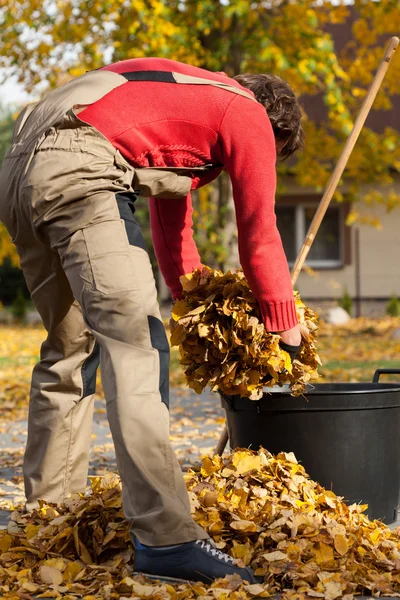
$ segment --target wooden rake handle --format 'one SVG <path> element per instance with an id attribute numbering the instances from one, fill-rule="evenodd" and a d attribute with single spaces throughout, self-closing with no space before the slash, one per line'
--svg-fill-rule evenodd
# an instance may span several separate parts
<path id="1" fill-rule="evenodd" d="M 354 147 L 374 101 L 395 51 L 399 44 L 399 38 L 394 36 L 390 39 L 381 62 L 378 68 L 372 83 L 365 98 L 351 132 L 346 142 L 336 166 L 328 183 L 315 215 L 307 233 L 305 240 L 297 258 L 291 274 L 292 285 L 294 286 L 302 269 L 320 226 Z M 215 454 L 222 455 L 228 441 L 228 430 L 226 424 L 215 449 Z"/>

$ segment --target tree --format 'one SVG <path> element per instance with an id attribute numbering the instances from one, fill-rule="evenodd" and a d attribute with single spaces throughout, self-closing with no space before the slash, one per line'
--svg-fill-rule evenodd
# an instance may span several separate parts
<path id="1" fill-rule="evenodd" d="M 0 303 L 7 306 L 11 305 L 19 290 L 22 292 L 26 300 L 29 300 L 29 292 L 27 288 L 23 274 L 20 268 L 12 264 L 9 257 L 6 257 L 0 265 Z"/>
<path id="2" fill-rule="evenodd" d="M 0 166 L 9 146 L 12 138 L 14 123 L 14 111 L 10 108 L 5 107 L 0 105 Z M 0 264 L 4 257 L 9 257 L 13 265 L 17 266 L 19 263 L 18 255 L 3 224 L 0 221 Z"/>
<path id="3" fill-rule="evenodd" d="M 172 58 L 214 70 L 221 70 L 230 75 L 245 71 L 273 71 L 288 80 L 298 94 L 308 96 L 322 95 L 326 108 L 326 120 L 320 123 L 306 121 L 307 146 L 297 162 L 280 165 L 280 174 L 292 174 L 300 185 L 310 185 L 320 191 L 326 183 L 381 57 L 382 40 L 400 31 L 400 13 L 397 0 L 382 0 L 375 2 L 355 0 L 352 6 L 344 2 L 304 0 L 141 0 L 56 0 L 15 0 L 10 7 L 7 0 L 0 0 L 0 66 L 7 67 L 30 91 L 45 78 L 52 87 L 67 73 L 73 77 L 108 62 L 134 57 L 154 55 Z M 400 200 L 393 187 L 393 170 L 400 171 L 399 132 L 388 128 L 380 134 L 365 128 L 350 161 L 345 175 L 352 184 L 346 198 L 356 199 L 356 182 L 375 182 L 387 184 L 387 193 L 369 193 L 365 201 L 385 203 L 389 210 L 398 205 Z M 228 195 L 222 191 L 218 198 L 218 228 L 203 222 L 199 237 L 205 251 L 226 246 L 226 225 L 229 221 Z M 400 72 L 400 51 L 392 63 L 377 100 L 376 108 L 390 108 L 390 94 L 396 93 Z M 353 38 L 339 53 L 335 48 L 331 30 L 353 13 Z M 196 209 L 199 214 L 212 214 L 213 190 L 199 194 Z M 221 252 L 214 262 L 221 266 L 225 259 Z M 357 219 L 357 211 L 353 209 L 349 219 Z M 340 188 L 336 199 L 342 199 Z"/>
<path id="4" fill-rule="evenodd" d="M 13 132 L 14 124 L 14 117 L 12 109 L 8 109 L 0 105 L 0 165 L 3 160 L 11 141 Z"/>

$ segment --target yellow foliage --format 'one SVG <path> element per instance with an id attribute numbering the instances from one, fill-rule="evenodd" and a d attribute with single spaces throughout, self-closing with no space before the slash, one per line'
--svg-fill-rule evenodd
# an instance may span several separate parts
<path id="1" fill-rule="evenodd" d="M 10 258 L 12 265 L 18 267 L 20 263 L 18 254 L 16 248 L 12 242 L 10 237 L 4 225 L 0 221 L 0 265 L 4 260 L 6 258 Z"/>
<path id="2" fill-rule="evenodd" d="M 85 494 L 76 494 L 60 505 L 40 503 L 40 507 L 30 513 L 14 510 L 7 531 L 0 531 L 0 588 L 4 600 L 31 596 L 52 597 L 71 599 L 77 597 L 88 599 L 133 598 L 227 600 L 247 600 L 282 593 L 282 600 L 318 598 L 333 600 L 340 597 L 353 598 L 360 594 L 400 596 L 399 558 L 400 550 L 400 531 L 392 531 L 380 521 L 370 521 L 363 513 L 367 507 L 354 504 L 348 507 L 340 498 L 311 479 L 292 454 L 281 453 L 276 456 L 261 448 L 258 452 L 239 449 L 223 460 L 220 456 L 204 458 L 202 464 L 186 473 L 185 478 L 195 521 L 205 529 L 218 548 L 235 558 L 241 566 L 250 565 L 262 583 L 247 585 L 239 578 L 228 577 L 209 584 L 184 582 L 173 584 L 153 581 L 133 574 L 133 554 L 128 524 L 122 510 L 121 484 L 118 476 L 113 474 L 91 478 L 91 489 Z M 244 463 L 251 467 L 244 471 L 236 468 Z"/>
<path id="3" fill-rule="evenodd" d="M 322 94 L 327 108 L 326 122 L 318 126 L 306 123 L 306 150 L 294 168 L 283 165 L 279 167 L 281 172 L 293 171 L 299 184 L 320 191 L 326 183 L 382 56 L 381 38 L 398 34 L 400 27 L 400 13 L 397 2 L 393 0 L 374 2 L 355 0 L 356 18 L 352 27 L 352 38 L 339 53 L 334 46 L 331 35 L 326 31 L 326 24 L 342 24 L 351 14 L 346 2 L 301 0 L 294 2 L 232 0 L 228 2 L 188 0 L 181 3 L 174 0 L 143 0 L 96 2 L 58 0 L 56 16 L 47 10 L 47 4 L 36 0 L 15 0 L 7 9 L 7 18 L 0 41 L 0 67 L 10 67 L 29 90 L 46 77 L 51 85 L 59 85 L 67 74 L 76 76 L 109 62 L 144 56 L 166 57 L 233 75 L 245 71 L 277 73 L 287 80 L 298 94 Z M 392 183 L 392 169 L 400 171 L 400 152 L 399 133 L 395 131 L 375 134 L 365 128 L 345 172 L 345 178 L 353 182 Z M 398 82 L 400 78 L 400 51 L 396 52 L 373 108 L 391 108 L 390 95 L 398 93 Z M 217 262 L 223 263 L 225 257 L 219 237 L 211 238 L 208 225 L 202 227 L 199 219 L 199 234 L 216 246 Z M 202 197 L 201 215 L 214 215 L 218 208 L 212 196 Z M 35 43 L 26 44 L 23 32 L 28 30 Z M 3 251 L 0 233 L 0 258 L 10 251 L 9 245 Z M 389 202 L 383 195 L 382 202 Z"/>

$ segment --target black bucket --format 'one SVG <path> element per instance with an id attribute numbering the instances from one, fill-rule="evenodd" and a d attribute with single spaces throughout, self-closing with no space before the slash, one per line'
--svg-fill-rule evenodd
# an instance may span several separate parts
<path id="1" fill-rule="evenodd" d="M 400 493 L 400 383 L 379 383 L 379 376 L 383 373 L 400 373 L 400 369 L 378 369 L 372 383 L 351 383 L 317 384 L 302 397 L 294 397 L 281 388 L 273 388 L 258 401 L 221 394 L 222 405 L 225 409 L 231 448 L 251 448 L 257 450 L 261 445 L 274 454 L 284 451 L 294 453 L 311 477 L 327 489 L 331 489 L 348 503 L 364 503 L 369 505 L 367 512 L 370 519 L 379 519 L 388 524 L 396 521 Z"/>

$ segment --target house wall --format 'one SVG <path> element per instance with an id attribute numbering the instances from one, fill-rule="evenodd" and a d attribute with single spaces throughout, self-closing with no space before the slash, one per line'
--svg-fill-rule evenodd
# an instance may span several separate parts
<path id="1" fill-rule="evenodd" d="M 388 297 L 395 293 L 400 297 L 400 207 L 388 213 L 384 206 L 380 205 L 366 206 L 361 203 L 356 207 L 359 212 L 361 222 L 350 227 L 350 263 L 338 269 L 319 269 L 310 274 L 302 272 L 299 277 L 297 287 L 304 298 L 312 304 L 321 307 L 330 305 L 343 295 L 345 288 L 353 299 L 358 295 L 356 284 L 357 268 L 356 229 L 359 233 L 359 271 L 360 283 L 361 315 L 378 315 L 384 313 Z M 377 228 L 371 225 L 361 224 L 364 216 L 378 218 L 382 228 Z M 391 187 L 400 195 L 400 179 Z M 299 198 L 308 197 L 305 189 L 299 194 Z M 367 192 L 369 188 L 365 187 L 360 189 L 361 194 Z"/>

